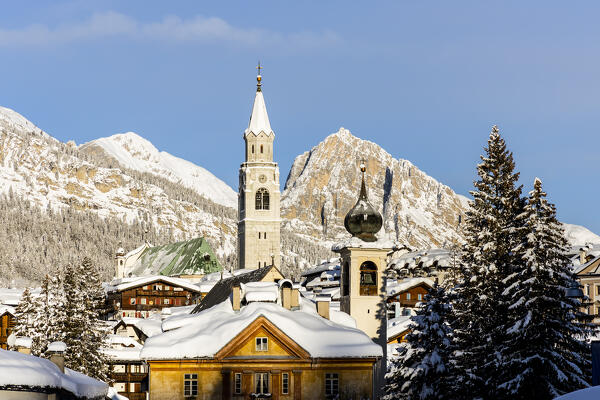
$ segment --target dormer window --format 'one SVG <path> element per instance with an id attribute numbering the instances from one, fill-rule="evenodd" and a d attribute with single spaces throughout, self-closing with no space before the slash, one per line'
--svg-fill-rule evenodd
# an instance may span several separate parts
<path id="1" fill-rule="evenodd" d="M 256 351 L 268 351 L 268 338 L 266 337 L 258 337 L 255 339 L 256 347 Z"/>

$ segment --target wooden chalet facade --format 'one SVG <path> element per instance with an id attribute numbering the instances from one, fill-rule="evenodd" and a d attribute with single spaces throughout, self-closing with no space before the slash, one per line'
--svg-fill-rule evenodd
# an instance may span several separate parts
<path id="1" fill-rule="evenodd" d="M 16 322 L 14 314 L 14 310 L 12 307 L 4 306 L 0 306 L 0 348 L 7 350 L 8 346 L 7 342 L 9 337 L 14 329 Z"/>
<path id="2" fill-rule="evenodd" d="M 417 304 L 425 300 L 425 296 L 428 292 L 431 286 L 424 282 L 421 282 L 406 289 L 402 290 L 397 293 L 388 296 L 386 301 L 388 304 L 395 303 L 399 303 L 401 307 L 415 308 Z"/>
<path id="3" fill-rule="evenodd" d="M 110 376 L 114 383 L 112 385 L 119 394 L 126 397 L 130 400 L 144 400 L 147 398 L 148 382 L 148 368 L 147 364 L 139 360 L 110 360 Z"/>
<path id="4" fill-rule="evenodd" d="M 109 307 L 112 308 L 114 316 L 120 318 L 127 317 L 146 318 L 151 314 L 155 312 L 159 312 L 164 308 L 191 305 L 193 297 L 200 293 L 200 288 L 186 280 L 170 277 L 156 276 L 154 277 L 142 278 L 129 282 L 116 285 L 109 289 L 107 299 Z"/>

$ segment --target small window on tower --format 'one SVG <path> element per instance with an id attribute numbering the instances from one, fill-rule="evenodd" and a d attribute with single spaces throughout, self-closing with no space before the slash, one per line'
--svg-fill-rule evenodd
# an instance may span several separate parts
<path id="1" fill-rule="evenodd" d="M 261 232 L 258 233 L 258 238 L 261 239 Z"/>
<path id="2" fill-rule="evenodd" d="M 360 296 L 372 296 L 377 295 L 377 267 L 374 263 L 370 261 L 365 261 L 360 267 Z"/>
<path id="3" fill-rule="evenodd" d="M 260 210 L 269 210 L 269 193 L 267 189 L 265 188 L 261 188 L 257 190 L 255 198 L 255 209 Z"/>
<path id="4" fill-rule="evenodd" d="M 252 154 L 254 154 L 255 150 L 254 152 L 254 144 L 253 146 L 252 144 L 251 149 Z"/>
<path id="5" fill-rule="evenodd" d="M 261 155 L 263 152 L 263 146 L 261 143 L 260 149 Z"/>

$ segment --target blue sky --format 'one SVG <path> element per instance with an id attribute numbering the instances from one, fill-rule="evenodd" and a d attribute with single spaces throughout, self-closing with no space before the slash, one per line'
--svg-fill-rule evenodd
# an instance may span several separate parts
<path id="1" fill-rule="evenodd" d="M 541 178 L 563 221 L 584 225 L 600 234 L 599 190 L 600 54 L 600 6 L 596 2 L 520 1 L 463 1 L 441 2 L 393 1 L 362 2 L 330 1 L 197 2 L 111 1 L 35 1 L 36 8 L 20 6 L 22 2 L 5 2 L 0 18 L 0 104 L 20 112 L 56 138 L 80 143 L 119 132 L 134 131 L 152 141 L 158 148 L 201 165 L 237 189 L 237 171 L 243 156 L 242 133 L 247 124 L 255 87 L 255 65 L 259 58 L 264 66 L 264 91 L 273 129 L 277 132 L 276 153 L 284 178 L 295 156 L 311 148 L 343 125 L 361 138 L 375 141 L 395 157 L 409 159 L 427 173 L 465 195 L 472 187 L 476 165 L 492 125 L 497 123 L 515 157 L 526 191 L 536 176 Z"/>

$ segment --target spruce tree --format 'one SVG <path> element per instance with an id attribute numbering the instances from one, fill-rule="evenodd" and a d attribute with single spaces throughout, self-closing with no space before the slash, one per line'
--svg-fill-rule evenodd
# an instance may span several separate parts
<path id="1" fill-rule="evenodd" d="M 101 288 L 97 272 L 87 257 L 78 265 L 69 265 L 66 269 L 64 283 L 66 299 L 65 304 L 66 321 L 65 332 L 65 341 L 67 348 L 65 363 L 69 368 L 104 381 L 108 381 L 108 369 L 106 359 L 100 350 L 106 334 L 102 328 L 102 324 L 98 319 L 98 293 Z"/>
<path id="2" fill-rule="evenodd" d="M 493 126 L 482 161 L 477 167 L 478 180 L 474 182 L 475 190 L 471 191 L 473 199 L 465 216 L 465 241 L 459 261 L 457 283 L 454 289 L 452 322 L 455 350 L 453 360 L 457 372 L 454 379 L 457 398 L 497 398 L 497 373 L 503 361 L 496 351 L 504 339 L 503 329 L 509 318 L 508 303 L 500 296 L 506 288 L 506 278 L 519 268 L 520 256 L 514 251 L 521 242 L 522 230 L 522 212 L 524 201 L 521 197 L 521 186 L 517 186 L 519 174 L 514 171 L 515 167 L 512 153 L 508 151 L 504 139 L 500 136 L 498 128 Z"/>
<path id="3" fill-rule="evenodd" d="M 385 398 L 390 400 L 395 399 L 419 399 L 423 400 L 446 399 L 452 398 L 448 378 L 453 375 L 450 371 L 451 332 L 446 320 L 449 308 L 444 289 L 436 284 L 425 297 L 425 302 L 417 311 L 415 316 L 411 317 L 412 322 L 411 331 L 406 337 L 406 343 L 399 349 L 400 355 L 393 363 L 391 371 L 388 375 L 385 391 Z"/>
<path id="4" fill-rule="evenodd" d="M 524 268 L 515 275 L 504 294 L 510 304 L 509 309 L 513 317 L 505 331 L 508 337 L 500 350 L 505 365 L 498 372 L 500 376 L 500 389 L 505 390 L 504 397 L 521 398 L 552 399 L 559 395 L 587 386 L 590 373 L 589 357 L 590 350 L 584 339 L 590 335 L 589 317 L 579 311 L 581 306 L 580 299 L 566 298 L 566 290 L 576 283 L 576 277 L 568 267 L 569 261 L 566 255 L 567 245 L 562 226 L 557 219 L 554 205 L 548 202 L 540 180 L 536 178 L 533 189 L 530 193 L 524 214 L 526 234 L 516 253 L 522 254 Z"/>
<path id="5" fill-rule="evenodd" d="M 32 337 L 32 345 L 31 352 L 33 355 L 40 356 L 45 352 L 48 344 L 50 343 L 49 336 L 52 332 L 51 327 L 51 322 L 53 318 L 53 306 L 51 290 L 51 277 L 47 274 L 42 281 L 40 294 L 35 298 L 35 310 L 33 322 Z"/>
<path id="6" fill-rule="evenodd" d="M 22 337 L 34 337 L 34 323 L 36 306 L 34 297 L 33 297 L 29 288 L 25 288 L 19 303 L 15 310 L 15 317 L 16 323 L 14 332 L 15 336 Z"/>

